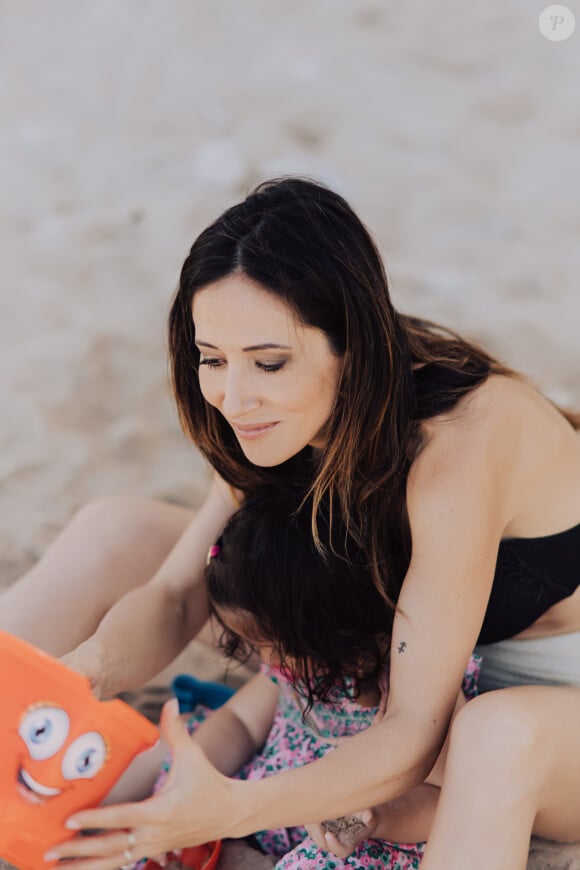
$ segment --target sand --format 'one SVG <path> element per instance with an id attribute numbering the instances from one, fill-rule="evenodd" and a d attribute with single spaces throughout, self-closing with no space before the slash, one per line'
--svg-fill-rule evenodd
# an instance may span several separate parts
<path id="1" fill-rule="evenodd" d="M 580 408 L 580 358 L 579 137 L 580 31 L 559 44 L 543 38 L 536 23 L 543 3 L 507 0 L 500 5 L 353 0 L 211 2 L 176 0 L 94 0 L 89 4 L 7 0 L 2 5 L 0 97 L 4 127 L 0 143 L 2 288 L 0 292 L 0 585 L 6 585 L 34 562 L 74 511 L 86 501 L 111 492 L 128 492 L 198 505 L 207 486 L 207 470 L 180 432 L 168 389 L 164 321 L 182 261 L 194 237 L 210 219 L 260 180 L 284 172 L 307 173 L 324 180 L 347 196 L 373 231 L 384 254 L 396 304 L 402 310 L 441 320 L 480 340 L 510 364 L 527 372 L 554 397 Z"/>

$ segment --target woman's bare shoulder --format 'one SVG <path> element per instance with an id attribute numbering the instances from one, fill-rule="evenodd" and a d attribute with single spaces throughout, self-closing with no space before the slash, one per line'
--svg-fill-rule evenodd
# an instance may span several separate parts
<path id="1" fill-rule="evenodd" d="M 492 374 L 484 382 L 463 397 L 451 410 L 440 415 L 427 422 L 438 429 L 443 424 L 445 428 L 455 425 L 464 426 L 478 425 L 485 422 L 500 424 L 509 417 L 515 405 L 522 406 L 528 404 L 532 395 L 539 397 L 541 395 L 531 385 L 524 381 L 504 375 Z M 542 397 L 542 402 L 547 400 Z"/>
<path id="2" fill-rule="evenodd" d="M 455 456 L 458 461 L 464 456 L 484 455 L 498 452 L 498 445 L 508 446 L 519 433 L 521 420 L 521 396 L 519 383 L 509 383 L 510 379 L 502 376 L 493 376 L 464 397 L 449 411 L 422 423 L 421 428 L 423 436 L 420 449 L 412 465 L 413 474 L 428 474 L 434 462 L 440 463 L 447 454 L 451 462 Z M 500 438 L 509 433 L 511 438 Z"/>
<path id="3" fill-rule="evenodd" d="M 426 448 L 451 443 L 454 447 L 461 446 L 467 432 L 476 437 L 476 442 L 483 444 L 489 439 L 504 434 L 508 436 L 503 443 L 507 446 L 517 441 L 520 449 L 523 440 L 532 444 L 540 426 L 541 435 L 548 429 L 553 437 L 570 435 L 570 427 L 566 420 L 540 390 L 523 380 L 503 375 L 494 374 L 478 387 L 462 398 L 450 411 L 422 423 L 423 437 L 422 446 Z"/>
<path id="4" fill-rule="evenodd" d="M 523 519 L 531 500 L 546 489 L 545 482 L 555 479 L 555 468 L 566 442 L 574 440 L 573 432 L 565 419 L 540 391 L 524 381 L 501 375 L 493 375 L 459 402 L 450 412 L 428 421 L 424 424 L 422 446 L 410 468 L 410 481 L 420 489 L 432 485 L 446 486 L 448 480 L 463 479 L 466 486 L 476 486 L 491 475 L 496 479 L 504 509 L 505 528 Z"/>
<path id="5" fill-rule="evenodd" d="M 407 506 L 410 511 L 426 499 L 435 503 L 446 494 L 458 502 L 473 501 L 473 493 L 479 493 L 480 507 L 484 511 L 483 492 L 488 492 L 491 498 L 489 510 L 500 510 L 505 526 L 509 523 L 518 499 L 519 474 L 517 453 L 524 434 L 520 408 L 512 386 L 494 376 L 459 401 L 451 411 L 423 423 L 421 445 L 410 468 L 407 487 Z"/>

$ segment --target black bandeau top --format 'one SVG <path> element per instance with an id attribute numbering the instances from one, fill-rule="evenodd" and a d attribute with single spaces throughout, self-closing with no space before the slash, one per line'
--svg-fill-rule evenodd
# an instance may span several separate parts
<path id="1" fill-rule="evenodd" d="M 552 606 L 573 593 L 580 584 L 580 524 L 569 529 L 543 537 L 502 539 L 499 546 L 493 585 L 478 643 L 487 644 L 510 638 L 527 628 Z"/>

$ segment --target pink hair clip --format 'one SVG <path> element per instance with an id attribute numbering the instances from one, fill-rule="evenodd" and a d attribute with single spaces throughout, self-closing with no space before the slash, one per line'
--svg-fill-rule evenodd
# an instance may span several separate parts
<path id="1" fill-rule="evenodd" d="M 218 555 L 220 551 L 219 545 L 213 544 L 209 549 L 206 561 L 206 565 L 209 565 L 210 561 Z"/>

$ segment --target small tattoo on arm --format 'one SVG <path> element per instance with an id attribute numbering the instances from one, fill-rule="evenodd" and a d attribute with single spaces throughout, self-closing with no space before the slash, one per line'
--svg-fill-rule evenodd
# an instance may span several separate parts
<path id="1" fill-rule="evenodd" d="M 407 647 L 407 643 L 403 641 L 404 642 L 400 642 L 398 646 L 398 653 L 404 653 Z"/>

